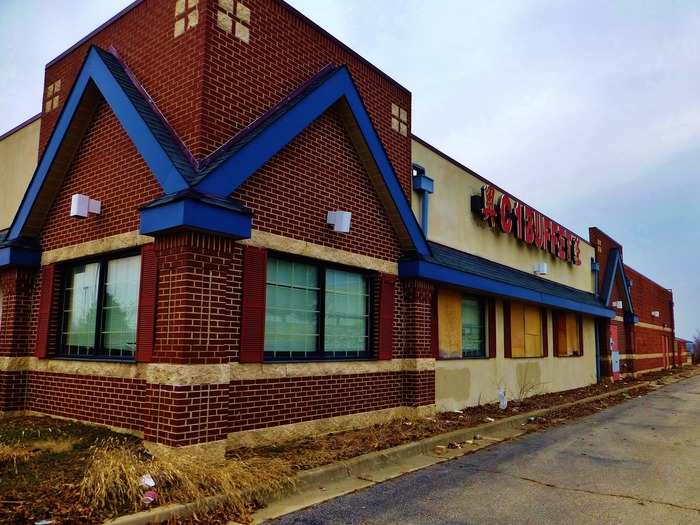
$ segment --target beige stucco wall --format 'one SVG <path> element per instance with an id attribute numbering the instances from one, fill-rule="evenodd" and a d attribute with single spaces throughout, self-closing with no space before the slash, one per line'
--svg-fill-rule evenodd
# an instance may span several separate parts
<path id="1" fill-rule="evenodd" d="M 0 198 L 0 231 L 10 226 L 22 198 L 28 185 L 37 163 L 40 123 L 40 119 L 36 119 L 0 141 Z"/>
<path id="2" fill-rule="evenodd" d="M 435 364 L 436 384 L 436 406 L 439 411 L 458 410 L 465 407 L 497 401 L 499 387 L 505 387 L 509 399 L 516 399 L 542 393 L 555 392 L 585 386 L 596 382 L 595 347 L 594 321 L 591 317 L 584 316 L 583 323 L 584 355 L 579 357 L 553 357 L 553 329 L 551 312 L 548 313 L 548 356 L 541 358 L 504 358 L 503 312 L 502 301 L 496 300 L 496 337 L 497 357 L 490 359 L 438 359 Z"/>
<path id="3" fill-rule="evenodd" d="M 580 243 L 582 264 L 578 266 L 554 258 L 546 252 L 527 245 L 516 239 L 514 235 L 501 233 L 497 228 L 491 228 L 471 212 L 471 195 L 478 195 L 484 183 L 467 171 L 434 152 L 413 139 L 412 146 L 412 161 L 426 168 L 426 175 L 434 180 L 434 193 L 430 195 L 428 239 L 532 274 L 535 263 L 546 262 L 550 273 L 544 278 L 589 292 L 594 292 L 594 284 L 589 261 L 594 255 L 594 248 L 584 240 Z M 420 221 L 420 196 L 414 192 L 411 200 L 414 213 Z"/>

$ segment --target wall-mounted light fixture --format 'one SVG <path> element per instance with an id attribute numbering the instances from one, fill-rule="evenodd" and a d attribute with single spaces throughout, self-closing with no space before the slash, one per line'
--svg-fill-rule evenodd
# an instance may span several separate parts
<path id="1" fill-rule="evenodd" d="M 547 275 L 548 273 L 548 266 L 546 262 L 541 262 L 536 264 L 535 264 L 533 268 L 533 272 L 537 275 Z"/>
<path id="2" fill-rule="evenodd" d="M 328 211 L 327 216 L 327 224 L 333 226 L 333 231 L 340 233 L 349 233 L 351 224 L 352 213 L 347 211 Z"/>
<path id="3" fill-rule="evenodd" d="M 614 308 L 621 309 L 623 308 L 623 303 L 621 300 L 617 300 L 612 303 L 612 305 Z"/>
<path id="4" fill-rule="evenodd" d="M 660 316 L 660 312 L 657 310 L 655 310 L 651 312 L 651 315 L 656 318 L 659 318 Z"/>
<path id="5" fill-rule="evenodd" d="M 80 194 L 72 194 L 70 214 L 71 217 L 86 218 L 91 214 L 98 215 L 101 213 L 101 201 L 90 199 L 88 196 Z"/>

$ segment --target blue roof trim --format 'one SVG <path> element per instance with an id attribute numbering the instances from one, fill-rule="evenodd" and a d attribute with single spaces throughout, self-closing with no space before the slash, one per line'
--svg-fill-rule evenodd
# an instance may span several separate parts
<path id="1" fill-rule="evenodd" d="M 109 63 L 109 54 L 94 47 L 89 52 L 78 75 L 24 197 L 8 234 L 8 240 L 18 239 L 27 220 L 76 112 L 90 83 L 94 84 L 107 102 L 134 144 L 165 191 L 169 193 L 188 188 L 188 183 L 165 151 L 154 133 L 153 119 L 143 115 L 147 110 L 148 104 L 138 104 L 138 95 L 134 93 L 126 93 L 123 80 L 119 82 L 114 73 L 119 64 Z M 124 73 L 126 80 L 130 78 Z"/>
<path id="2" fill-rule="evenodd" d="M 227 158 L 218 160 L 215 167 L 195 186 L 200 191 L 221 196 L 229 195 L 271 158 L 283 148 L 334 104 L 342 99 L 346 101 L 393 201 L 411 240 L 418 253 L 425 256 L 430 253 L 428 245 L 408 202 L 359 94 L 346 67 L 341 67 L 299 99 L 293 100 L 288 107 L 274 113 L 274 117 L 268 122 L 257 125 L 255 137 L 232 150 Z"/>
<path id="3" fill-rule="evenodd" d="M 603 285 L 602 296 L 605 306 L 610 304 L 616 276 L 619 274 L 622 281 L 626 304 L 630 306 L 628 312 L 634 315 L 634 310 L 629 288 L 629 282 L 625 274 L 624 267 L 619 247 L 610 249 L 610 256 L 607 262 L 606 271 Z"/>
<path id="4" fill-rule="evenodd" d="M 502 282 L 496 280 L 450 268 L 431 262 L 419 260 L 403 261 L 399 263 L 399 277 L 404 278 L 421 278 L 488 293 L 536 303 L 596 316 L 610 318 L 614 317 L 614 312 L 602 306 L 587 303 L 583 303 L 563 297 L 537 291 L 524 287 Z"/>
<path id="5" fill-rule="evenodd" d="M 16 266 L 39 267 L 41 262 L 41 250 L 15 246 L 5 246 L 0 248 L 0 268 L 11 266 Z"/>
<path id="6" fill-rule="evenodd" d="M 614 311 L 604 306 L 594 294 L 570 287 L 458 250 L 429 241 L 432 256 L 403 260 L 399 265 L 399 276 L 404 277 L 423 278 L 484 292 L 547 305 L 560 308 L 608 318 L 614 317 Z"/>
<path id="7" fill-rule="evenodd" d="M 140 234 L 149 235 L 184 228 L 192 229 L 220 234 L 240 239 L 246 239 L 251 237 L 252 223 L 252 215 L 250 211 L 235 201 L 226 201 L 208 196 L 197 195 L 189 190 L 179 195 L 170 195 L 159 199 L 141 209 L 140 216 Z"/>

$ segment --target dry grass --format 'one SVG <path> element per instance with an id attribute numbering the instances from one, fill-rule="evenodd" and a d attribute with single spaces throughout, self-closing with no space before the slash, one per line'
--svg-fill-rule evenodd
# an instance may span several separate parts
<path id="1" fill-rule="evenodd" d="M 19 462 L 26 461 L 36 453 L 33 450 L 25 445 L 21 444 L 4 444 L 0 443 L 0 466 L 8 463 L 12 463 L 16 474 L 17 472 L 17 463 Z"/>
<path id="2" fill-rule="evenodd" d="M 111 511 L 127 505 L 138 511 L 143 507 L 141 500 L 146 489 L 139 484 L 142 475 L 151 474 L 156 484 L 154 488 L 158 495 L 156 504 L 179 503 L 194 503 L 197 510 L 206 510 L 208 498 L 216 497 L 216 504 L 238 515 L 245 515 L 269 493 L 291 486 L 292 469 L 284 461 L 254 458 L 245 461 L 237 460 L 213 460 L 202 453 L 179 450 L 162 450 L 154 457 L 120 443 L 107 441 L 93 447 L 91 460 L 80 486 L 81 499 L 84 504 Z"/>

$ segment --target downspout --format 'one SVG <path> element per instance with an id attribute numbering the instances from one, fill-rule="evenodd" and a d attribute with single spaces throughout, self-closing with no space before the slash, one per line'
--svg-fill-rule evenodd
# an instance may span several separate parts
<path id="1" fill-rule="evenodd" d="M 420 221 L 421 227 L 425 236 L 428 237 L 429 198 L 429 194 L 434 192 L 434 180 L 426 176 L 425 168 L 414 163 L 413 168 L 413 190 L 420 195 L 421 203 Z"/>
<path id="2" fill-rule="evenodd" d="M 601 383 L 601 364 L 600 362 L 602 353 L 601 344 L 601 337 L 600 330 L 601 320 L 596 319 L 594 323 L 595 343 L 595 349 L 596 357 L 595 361 L 596 367 L 596 383 Z M 591 269 L 594 281 L 594 293 L 596 297 L 599 297 L 599 278 L 600 264 L 593 258 L 591 258 Z"/>
<path id="3" fill-rule="evenodd" d="M 672 340 L 671 339 L 672 351 L 672 357 L 673 361 L 672 368 L 676 368 L 676 356 L 677 348 L 675 334 L 675 324 L 674 307 L 674 303 L 672 298 L 669 302 L 670 307 L 671 319 L 671 330 L 672 330 L 671 334 Z M 672 295 L 672 290 L 668 289 L 671 293 Z"/>

